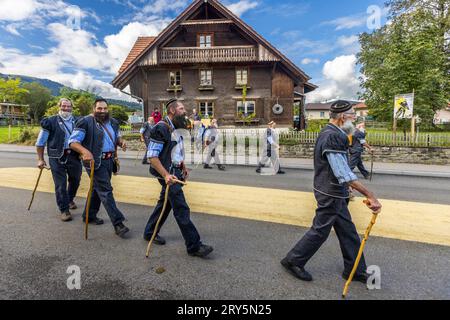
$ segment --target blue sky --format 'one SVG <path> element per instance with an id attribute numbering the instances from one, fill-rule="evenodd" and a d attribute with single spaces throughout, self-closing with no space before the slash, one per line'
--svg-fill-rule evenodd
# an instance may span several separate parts
<path id="1" fill-rule="evenodd" d="M 115 74 L 137 37 L 143 35 L 155 35 L 185 8 L 192 0 L 0 0 L 0 72 L 27 75 L 51 79 L 73 87 L 95 91 L 107 97 L 124 97 L 109 85 Z M 318 0 L 314 1 L 298 0 L 277 1 L 273 0 L 221 0 L 234 12 L 286 55 L 312 78 L 311 82 L 321 87 L 307 97 L 310 102 L 336 98 L 355 98 L 358 90 L 358 67 L 355 63 L 359 48 L 357 35 L 362 32 L 370 32 L 375 28 L 386 23 L 386 10 L 383 6 L 384 0 L 346 0 L 338 1 Z M 376 23 L 379 16 L 380 25 Z"/>

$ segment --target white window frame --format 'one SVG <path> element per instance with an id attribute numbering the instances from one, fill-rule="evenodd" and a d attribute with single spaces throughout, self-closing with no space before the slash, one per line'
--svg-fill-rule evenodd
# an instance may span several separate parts
<path id="1" fill-rule="evenodd" d="M 199 112 L 203 118 L 206 114 L 209 117 L 214 117 L 214 102 L 212 101 L 200 101 L 198 104 L 198 108 Z M 202 107 L 202 103 L 205 106 L 203 107 Z M 202 109 L 203 108 L 203 111 Z"/>
<path id="2" fill-rule="evenodd" d="M 211 69 L 201 69 L 200 72 L 200 86 L 212 86 L 213 84 L 213 70 Z M 208 76 L 209 73 L 209 78 Z"/>
<path id="3" fill-rule="evenodd" d="M 247 68 L 239 68 L 237 69 L 236 70 L 236 84 L 237 86 L 241 86 L 248 85 L 249 77 L 249 69 Z M 245 75 L 245 82 L 244 79 L 244 73 Z"/>
<path id="4" fill-rule="evenodd" d="M 170 87 L 172 87 L 181 86 L 182 78 L 182 74 L 181 70 L 172 70 L 170 71 L 169 72 L 169 83 Z M 179 82 L 177 85 L 177 75 L 179 73 Z M 173 82 L 172 80 L 174 80 L 174 84 Z"/>
<path id="5" fill-rule="evenodd" d="M 243 100 L 240 100 L 236 102 L 237 113 L 238 115 L 240 111 L 243 111 L 243 114 L 245 114 L 249 115 L 255 113 L 256 115 L 256 101 L 251 101 L 253 100 L 248 101 L 247 100 L 243 106 Z M 249 112 L 249 108 L 252 104 L 253 108 L 253 112 Z M 239 110 L 242 109 L 244 110 Z"/>

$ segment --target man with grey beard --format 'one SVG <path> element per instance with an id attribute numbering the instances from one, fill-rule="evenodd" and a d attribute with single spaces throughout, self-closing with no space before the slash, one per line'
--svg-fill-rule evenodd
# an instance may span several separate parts
<path id="1" fill-rule="evenodd" d="M 60 216 L 62 221 L 67 222 L 72 220 L 72 216 L 70 210 L 75 210 L 77 207 L 73 200 L 76 196 L 80 183 L 82 171 L 82 166 L 79 158 L 79 154 L 70 150 L 68 141 L 75 125 L 76 118 L 72 115 L 73 107 L 72 103 L 69 99 L 63 98 L 58 102 L 59 110 L 58 114 L 41 120 L 41 129 L 36 143 L 36 147 L 38 158 L 38 162 L 37 166 L 41 169 L 47 166 L 44 156 L 44 150 L 46 145 L 49 159 L 50 168 L 55 186 L 55 192 L 57 204 L 61 214 Z"/>
<path id="2" fill-rule="evenodd" d="M 374 212 L 380 212 L 381 205 L 373 193 L 358 181 L 356 176 L 350 169 L 348 163 L 348 153 L 349 143 L 348 138 L 355 130 L 353 123 L 354 113 L 351 102 L 339 100 L 330 105 L 330 123 L 322 130 L 317 139 L 314 154 L 314 194 L 318 204 L 312 227 L 280 263 L 292 274 L 303 281 L 312 281 L 312 276 L 303 268 L 327 239 L 333 226 L 338 238 L 344 260 L 344 270 L 342 276 L 344 280 L 348 278 L 356 258 L 360 245 L 360 240 L 348 209 L 349 186 L 363 194 L 368 200 L 368 207 Z M 353 280 L 366 283 L 368 278 L 364 256 L 362 256 Z"/>

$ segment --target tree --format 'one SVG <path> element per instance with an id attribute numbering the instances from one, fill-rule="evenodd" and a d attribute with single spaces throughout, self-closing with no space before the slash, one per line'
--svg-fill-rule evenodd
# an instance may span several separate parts
<path id="1" fill-rule="evenodd" d="M 17 103 L 22 101 L 23 95 L 28 93 L 28 91 L 22 87 L 21 86 L 21 82 L 20 78 L 12 79 L 6 79 L 0 78 L 0 102 L 4 102 Z"/>
<path id="2" fill-rule="evenodd" d="M 117 105 L 110 105 L 109 108 L 110 115 L 113 119 L 114 118 L 119 121 L 120 124 L 125 124 L 128 120 L 129 117 L 127 113 L 125 108 L 121 106 Z"/>
<path id="3" fill-rule="evenodd" d="M 29 93 L 25 94 L 23 99 L 25 103 L 29 105 L 29 112 L 36 123 L 42 118 L 46 111 L 48 107 L 48 103 L 52 98 L 50 90 L 40 84 L 36 82 L 27 83 L 23 86 Z"/>
<path id="4" fill-rule="evenodd" d="M 365 33 L 360 36 L 361 51 L 358 56 L 358 61 L 361 66 L 361 87 L 364 91 L 360 94 L 370 109 L 371 114 L 378 119 L 385 121 L 392 121 L 393 115 L 393 105 L 395 95 L 415 91 L 415 102 L 414 113 L 420 117 L 425 125 L 431 126 L 435 111 L 443 108 L 447 103 L 448 99 L 449 77 L 446 73 L 446 63 L 449 57 L 442 49 L 440 42 L 441 36 L 440 31 L 435 22 L 433 14 L 420 7 L 398 14 L 394 11 L 391 24 L 369 34 Z M 395 0 L 397 6 L 403 1 Z M 405 2 L 414 2 L 413 0 L 409 0 Z"/>

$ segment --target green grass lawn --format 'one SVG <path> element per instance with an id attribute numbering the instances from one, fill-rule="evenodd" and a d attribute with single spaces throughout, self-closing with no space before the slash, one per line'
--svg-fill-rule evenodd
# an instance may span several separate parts
<path id="1" fill-rule="evenodd" d="M 0 143 L 8 143 L 15 140 L 19 137 L 20 129 L 19 127 L 11 127 L 11 136 L 9 134 L 9 128 L 7 127 L 2 127 L 4 126 L 0 127 Z"/>
<path id="2" fill-rule="evenodd" d="M 11 135 L 9 132 L 9 128 L 4 126 L 0 126 L 0 144 L 10 143 L 14 143 L 18 140 L 20 135 L 21 129 L 25 128 L 29 128 L 30 127 L 22 126 L 15 126 L 11 127 Z M 34 126 L 32 131 L 38 131 L 38 127 Z"/>

